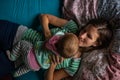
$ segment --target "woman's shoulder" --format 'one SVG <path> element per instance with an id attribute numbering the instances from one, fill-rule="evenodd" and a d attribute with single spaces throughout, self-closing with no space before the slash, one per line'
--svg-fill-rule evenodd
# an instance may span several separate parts
<path id="1" fill-rule="evenodd" d="M 69 27 L 67 28 L 74 27 L 72 28 L 77 27 L 78 27 L 77 23 L 73 20 L 69 20 L 63 27 Z"/>
<path id="2" fill-rule="evenodd" d="M 79 29 L 77 23 L 75 21 L 71 20 L 69 20 L 65 25 L 60 28 L 67 30 L 67 32 L 69 32 L 76 33 L 78 30 Z"/>

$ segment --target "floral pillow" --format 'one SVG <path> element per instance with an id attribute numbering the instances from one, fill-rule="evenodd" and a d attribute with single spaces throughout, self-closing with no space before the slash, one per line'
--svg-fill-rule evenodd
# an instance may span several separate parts
<path id="1" fill-rule="evenodd" d="M 103 49 L 104 50 L 96 50 L 91 52 L 85 53 L 83 54 L 80 66 L 77 73 L 74 76 L 74 80 L 120 80 L 120 29 L 116 29 L 114 32 L 113 40 L 112 41 L 110 45 L 109 50 L 112 52 L 107 51 Z"/>
<path id="2" fill-rule="evenodd" d="M 114 32 L 114 36 L 112 42 L 110 46 L 110 51 L 113 53 L 119 53 L 120 55 L 120 29 L 116 29 Z"/>

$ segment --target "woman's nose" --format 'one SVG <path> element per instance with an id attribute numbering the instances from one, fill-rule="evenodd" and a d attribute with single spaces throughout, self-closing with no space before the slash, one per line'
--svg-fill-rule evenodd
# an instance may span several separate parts
<path id="1" fill-rule="evenodd" d="M 85 38 L 87 34 L 88 33 L 84 33 L 80 35 L 81 40 L 82 39 L 86 39 Z"/>

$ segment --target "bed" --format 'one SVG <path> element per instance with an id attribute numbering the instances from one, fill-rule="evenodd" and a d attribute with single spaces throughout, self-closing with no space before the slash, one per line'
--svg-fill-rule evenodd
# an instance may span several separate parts
<path id="1" fill-rule="evenodd" d="M 10 20 L 11 21 L 28 26 L 29 27 L 34 27 L 38 26 L 37 15 L 40 14 L 47 13 L 55 15 L 61 17 L 63 17 L 69 20 L 71 19 L 75 20 L 78 24 L 79 26 L 83 26 L 90 20 L 94 18 L 105 18 L 105 19 L 110 21 L 113 26 L 114 32 L 114 38 L 111 44 L 111 51 L 110 55 L 104 55 L 104 50 L 98 51 L 94 51 L 89 54 L 85 54 L 83 57 L 81 65 L 74 77 L 74 80 L 97 80 L 95 79 L 102 80 L 116 80 L 120 79 L 120 75 L 115 72 L 116 70 L 119 74 L 120 70 L 120 65 L 119 61 L 120 53 L 120 0 L 50 0 L 52 1 L 46 0 L 6 0 L 2 1 L 2 0 L 0 2 L 0 19 Z M 12 63 L 7 60 L 5 55 L 2 51 L 0 54 L 0 75 L 2 76 L 7 74 L 14 70 Z M 43 74 L 44 70 L 43 70 L 42 70 L 38 72 L 32 72 L 32 71 L 20 77 L 16 78 L 16 80 L 43 80 L 42 72 Z M 90 69 L 88 64 L 93 65 Z M 102 56 L 100 59 L 99 56 Z M 96 54 L 100 53 L 99 54 L 99 55 Z M 116 55 L 117 57 L 117 58 L 115 57 Z M 113 75 L 112 76 L 112 77 L 109 76 Z M 115 62 L 115 66 L 114 64 Z M 103 74 L 104 72 L 104 76 Z"/>
<path id="2" fill-rule="evenodd" d="M 0 19 L 7 20 L 20 24 L 25 25 L 29 27 L 39 27 L 39 23 L 37 18 L 38 16 L 36 15 L 41 14 L 47 13 L 55 15 L 60 17 L 61 15 L 61 8 L 60 10 L 62 4 L 60 0 L 50 0 L 52 1 L 48 0 L 0 0 Z M 10 80 L 9 76 L 8 79 L 6 78 L 3 78 L 3 76 L 6 77 L 6 75 L 8 75 L 13 71 L 14 71 L 13 63 L 8 60 L 4 52 L 0 51 L 0 80 L 4 79 Z M 23 77 L 16 78 L 16 80 L 43 80 L 43 78 L 41 78 L 40 74 L 44 72 L 44 70 L 42 70 L 38 72 L 32 72 L 32 71 L 27 74 L 22 76 Z"/>

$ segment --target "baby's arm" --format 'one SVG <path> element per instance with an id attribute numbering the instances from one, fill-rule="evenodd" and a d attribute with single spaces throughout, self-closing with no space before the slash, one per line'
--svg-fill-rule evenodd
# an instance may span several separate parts
<path id="1" fill-rule="evenodd" d="M 60 18 L 57 17 L 49 14 L 43 14 L 38 17 L 42 20 L 41 21 L 42 25 L 45 37 L 47 38 L 51 37 L 51 33 L 49 28 L 49 24 L 51 24 L 57 27 L 60 27 L 66 24 L 68 21 L 64 19 Z"/>

